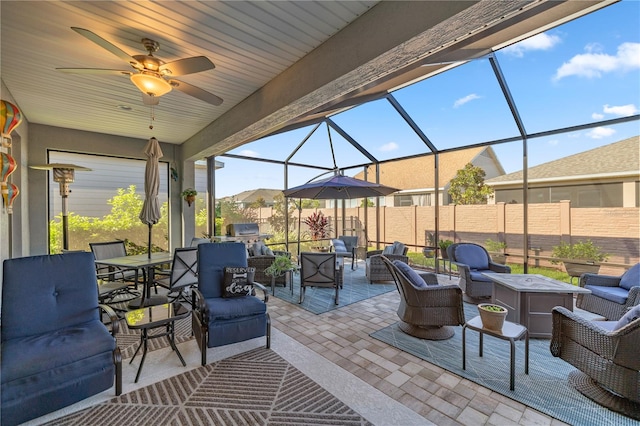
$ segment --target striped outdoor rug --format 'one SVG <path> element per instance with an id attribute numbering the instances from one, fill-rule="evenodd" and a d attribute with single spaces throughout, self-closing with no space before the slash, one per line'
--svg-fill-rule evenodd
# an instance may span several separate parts
<path id="1" fill-rule="evenodd" d="M 268 348 L 259 348 L 193 370 L 114 398 L 108 401 L 45 424 L 70 426 L 101 425 L 224 425 L 372 425 L 368 421 Z"/>

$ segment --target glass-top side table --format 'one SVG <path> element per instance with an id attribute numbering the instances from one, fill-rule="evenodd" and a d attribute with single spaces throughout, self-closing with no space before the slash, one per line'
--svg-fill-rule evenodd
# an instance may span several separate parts
<path id="1" fill-rule="evenodd" d="M 181 304 L 176 302 L 176 303 L 157 305 L 129 311 L 125 314 L 125 318 L 128 328 L 133 330 L 137 329 L 141 331 L 140 343 L 130 361 L 130 365 L 137 355 L 141 347 L 143 348 L 142 358 L 135 379 L 135 383 L 137 383 L 146 357 L 148 346 L 148 341 L 156 338 L 167 337 L 172 350 L 175 351 L 183 366 L 187 366 L 175 343 L 175 321 L 184 318 L 189 315 L 190 311 Z M 149 334 L 149 330 L 161 327 L 165 327 L 165 332 L 159 333 Z"/>
<path id="2" fill-rule="evenodd" d="M 510 342 L 510 389 L 512 392 L 515 388 L 515 341 L 525 339 L 525 374 L 529 374 L 529 336 L 527 328 L 519 324 L 505 321 L 501 331 L 492 330 L 484 328 L 480 316 L 476 316 L 464 324 L 462 330 L 462 358 L 463 370 L 466 370 L 466 328 L 479 332 L 479 357 L 483 357 L 483 335 L 487 334 L 502 340 L 506 340 Z"/>

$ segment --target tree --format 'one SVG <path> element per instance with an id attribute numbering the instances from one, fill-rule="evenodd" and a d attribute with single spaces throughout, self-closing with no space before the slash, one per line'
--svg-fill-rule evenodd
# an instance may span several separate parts
<path id="1" fill-rule="evenodd" d="M 287 210 L 286 208 L 288 203 L 287 203 L 283 193 L 278 193 L 274 198 L 274 203 L 272 216 L 267 219 L 271 227 L 271 231 L 274 233 L 280 233 L 285 234 L 285 215 L 289 215 L 289 224 L 291 225 L 293 222 L 293 218 L 292 214 L 296 209 L 295 205 L 291 207 Z"/>
<path id="2" fill-rule="evenodd" d="M 374 207 L 375 205 L 374 201 L 372 199 L 368 198 L 363 198 L 361 201 L 360 207 L 366 207 L 364 206 L 370 207 Z"/>
<path id="3" fill-rule="evenodd" d="M 251 202 L 250 208 L 256 209 L 258 208 L 267 207 L 267 204 L 264 198 L 262 197 L 258 197 L 252 204 Z"/>
<path id="4" fill-rule="evenodd" d="M 482 168 L 475 166 L 468 162 L 463 169 L 458 170 L 456 176 L 451 180 L 448 192 L 452 199 L 453 203 L 459 205 L 486 204 L 487 198 L 493 194 L 493 189 L 484 183 L 485 172 Z"/>

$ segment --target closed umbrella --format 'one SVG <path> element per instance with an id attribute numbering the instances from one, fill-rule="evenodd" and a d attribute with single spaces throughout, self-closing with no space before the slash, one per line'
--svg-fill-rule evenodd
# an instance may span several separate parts
<path id="1" fill-rule="evenodd" d="M 149 229 L 148 238 L 148 257 L 151 258 L 152 230 L 152 226 L 158 222 L 161 216 L 160 207 L 158 197 L 160 180 L 159 167 L 159 160 L 163 155 L 158 141 L 155 137 L 151 137 L 144 149 L 147 160 L 145 170 L 145 197 L 142 209 L 139 216 L 142 223 L 147 224 Z"/>
<path id="2" fill-rule="evenodd" d="M 388 195 L 399 190 L 399 189 L 338 174 L 328 178 L 311 182 L 282 191 L 286 197 L 303 199 L 351 199 L 384 196 Z M 298 256 L 300 252 L 300 223 L 298 227 Z M 298 208 L 300 222 L 301 208 Z"/>

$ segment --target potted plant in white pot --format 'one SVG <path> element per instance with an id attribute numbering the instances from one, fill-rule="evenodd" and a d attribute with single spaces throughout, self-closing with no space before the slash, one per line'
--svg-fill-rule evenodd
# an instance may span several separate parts
<path id="1" fill-rule="evenodd" d="M 505 307 L 496 304 L 488 303 L 482 304 L 478 304 L 478 309 L 484 329 L 485 328 L 496 331 L 501 331 L 505 321 L 508 311 Z"/>
<path id="2" fill-rule="evenodd" d="M 600 263 L 608 260 L 609 254 L 604 252 L 590 240 L 581 241 L 571 244 L 562 242 L 558 245 L 553 247 L 552 252 L 552 263 L 556 264 L 561 262 L 564 264 L 567 274 L 571 277 L 579 277 L 585 273 L 598 273 L 600 267 Z"/>
<path id="3" fill-rule="evenodd" d="M 485 247 L 488 252 L 491 256 L 493 262 L 500 264 L 506 264 L 506 257 L 505 250 L 507 246 L 505 242 L 492 240 L 493 239 L 487 239 L 485 242 Z"/>

